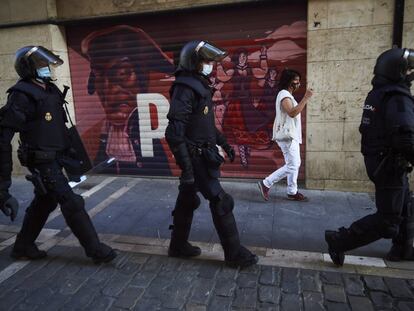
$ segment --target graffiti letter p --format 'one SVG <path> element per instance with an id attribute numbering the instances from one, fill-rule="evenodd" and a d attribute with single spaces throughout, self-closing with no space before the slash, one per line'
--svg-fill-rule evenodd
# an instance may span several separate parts
<path id="1" fill-rule="evenodd" d="M 153 139 L 159 139 L 164 138 L 168 121 L 166 117 L 169 107 L 169 103 L 167 98 L 161 94 L 155 93 L 146 93 L 142 94 L 137 94 L 137 102 L 139 121 L 139 125 L 141 148 L 142 157 L 154 157 Z M 151 106 L 155 106 L 156 110 L 156 115 L 151 115 Z M 158 125 L 154 129 L 154 124 Z"/>

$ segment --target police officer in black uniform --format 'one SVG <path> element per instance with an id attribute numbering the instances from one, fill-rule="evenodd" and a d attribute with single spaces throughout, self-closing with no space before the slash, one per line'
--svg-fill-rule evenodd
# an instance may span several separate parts
<path id="1" fill-rule="evenodd" d="M 11 152 L 11 141 L 15 133 L 19 131 L 21 143 L 18 152 L 20 162 L 29 169 L 32 174 L 32 180 L 35 186 L 35 197 L 26 211 L 21 230 L 18 234 L 11 253 L 12 257 L 17 259 L 21 258 L 38 259 L 45 257 L 47 253 L 37 248 L 35 241 L 47 220 L 50 213 L 60 204 L 61 210 L 66 222 L 85 250 L 86 255 L 96 263 L 108 262 L 116 257 L 116 252 L 108 246 L 100 242 L 89 216 L 85 210 L 83 198 L 73 192 L 62 170 L 69 158 L 73 160 L 73 149 L 70 144 L 69 132 L 65 124 L 67 120 L 64 108 L 64 97 L 62 93 L 51 81 L 50 65 L 57 66 L 64 62 L 56 55 L 42 46 L 26 46 L 21 48 L 16 52 L 15 69 L 21 79 L 8 90 L 8 99 L 6 104 L 0 112 L 0 206 L 4 206 L 11 197 L 8 191 L 11 184 L 12 161 Z"/>
<path id="2" fill-rule="evenodd" d="M 339 266 L 343 265 L 345 252 L 369 244 L 381 238 L 392 239 L 393 246 L 385 258 L 392 261 L 409 260 L 414 260 L 413 244 L 414 236 L 414 207 L 409 190 L 407 174 L 410 170 L 410 163 L 414 164 L 414 99 L 410 91 L 411 82 L 414 78 L 414 50 L 408 49 L 393 48 L 382 53 L 378 58 L 374 69 L 373 88 L 369 93 L 364 104 L 360 130 L 362 136 L 361 149 L 363 155 L 368 176 L 375 186 L 375 199 L 377 212 L 357 220 L 348 228 L 343 227 L 336 231 L 325 231 L 325 239 L 328 244 L 330 257 L 335 264 Z"/>
<path id="3" fill-rule="evenodd" d="M 166 139 L 182 172 L 180 179 L 179 192 L 173 214 L 173 222 L 169 255 L 173 257 L 187 257 L 198 256 L 201 252 L 200 248 L 191 245 L 188 241 L 194 210 L 198 208 L 200 200 L 197 194 L 198 190 L 209 201 L 214 224 L 224 250 L 225 260 L 228 265 L 246 267 L 254 264 L 258 261 L 258 257 L 241 245 L 233 212 L 234 204 L 233 198 L 223 190 L 218 179 L 220 166 L 224 160 L 220 155 L 216 145 L 220 145 L 228 155 L 231 161 L 234 161 L 235 153 L 232 147 L 227 143 L 225 138 L 215 127 L 212 97 L 212 90 L 209 84 L 208 77 L 213 68 L 214 62 L 223 59 L 227 53 L 207 42 L 198 40 L 189 42 L 182 48 L 176 73 L 176 78 L 170 90 L 171 100 L 170 110 L 167 116 L 169 123 L 166 130 Z"/>

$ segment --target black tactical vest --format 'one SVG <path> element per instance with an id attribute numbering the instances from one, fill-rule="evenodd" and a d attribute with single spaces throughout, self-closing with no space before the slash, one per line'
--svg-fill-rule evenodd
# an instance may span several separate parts
<path id="1" fill-rule="evenodd" d="M 28 120 L 25 125 L 23 130 L 20 131 L 20 138 L 23 144 L 27 144 L 31 150 L 56 151 L 63 151 L 69 147 L 68 131 L 65 123 L 67 120 L 65 111 L 63 107 L 64 101 L 62 94 L 58 88 L 53 84 L 48 84 L 46 91 L 30 82 L 20 81 L 6 92 L 21 92 L 26 94 L 36 108 L 34 116 L 28 116 Z"/>
<path id="2" fill-rule="evenodd" d="M 412 100 L 410 92 L 406 89 L 397 85 L 388 85 L 383 87 L 371 90 L 366 99 L 363 108 L 363 113 L 359 130 L 361 134 L 361 151 L 363 155 L 374 155 L 386 152 L 389 146 L 388 137 L 390 133 L 387 133 L 385 118 L 387 102 L 395 95 L 407 95 L 407 100 Z"/>
<path id="3" fill-rule="evenodd" d="M 192 113 L 189 122 L 187 126 L 185 135 L 188 141 L 192 144 L 200 146 L 207 143 L 212 145 L 216 145 L 216 132 L 211 89 L 196 78 L 192 77 L 185 76 L 181 77 L 177 77 L 173 85 L 184 85 L 190 87 L 195 92 L 197 100 L 192 105 Z"/>

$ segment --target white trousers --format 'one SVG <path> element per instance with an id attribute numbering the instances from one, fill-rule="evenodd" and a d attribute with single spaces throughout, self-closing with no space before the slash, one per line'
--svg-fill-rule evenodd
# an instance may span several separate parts
<path id="1" fill-rule="evenodd" d="M 269 188 L 274 184 L 278 182 L 283 178 L 287 177 L 287 194 L 292 195 L 297 194 L 297 184 L 298 174 L 301 162 L 300 155 L 300 144 L 295 140 L 291 141 L 277 141 L 277 145 L 278 144 L 283 154 L 285 162 L 285 165 L 275 171 L 263 180 L 264 185 Z"/>

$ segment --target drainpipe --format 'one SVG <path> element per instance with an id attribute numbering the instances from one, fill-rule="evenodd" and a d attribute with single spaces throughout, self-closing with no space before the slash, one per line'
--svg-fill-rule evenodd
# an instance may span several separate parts
<path id="1" fill-rule="evenodd" d="M 403 28 L 404 16 L 405 0 L 395 0 L 394 10 L 393 31 L 392 43 L 393 47 L 396 47 L 401 48 L 402 46 Z"/>

